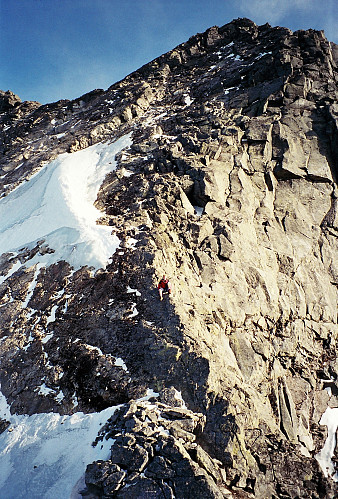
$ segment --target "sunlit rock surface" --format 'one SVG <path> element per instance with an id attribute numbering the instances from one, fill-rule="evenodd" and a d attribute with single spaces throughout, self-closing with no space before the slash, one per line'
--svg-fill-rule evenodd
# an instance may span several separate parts
<path id="1" fill-rule="evenodd" d="M 82 495 L 89 497 L 142 497 L 150 489 L 153 497 L 201 497 L 314 498 L 335 496 L 337 447 L 316 457 L 333 431 L 331 423 L 320 423 L 325 410 L 337 408 L 337 221 L 337 46 L 327 41 L 322 32 L 258 26 L 244 18 L 221 27 L 213 27 L 146 65 L 106 90 L 96 90 L 77 99 L 42 106 L 23 102 L 11 92 L 1 92 L 0 214 L 1 233 L 12 235 L 1 239 L 0 276 L 1 386 L 12 411 L 20 414 L 94 412 L 122 403 L 119 419 L 110 422 L 108 438 L 115 438 L 110 457 L 88 467 Z M 156 403 L 175 407 L 175 400 L 135 405 L 149 387 L 158 392 L 172 386 L 182 394 L 187 413 L 163 408 Z M 54 203 L 47 210 L 42 186 L 34 193 L 39 177 L 49 177 L 63 161 L 63 173 L 44 186 L 53 189 Z M 164 272 L 170 277 L 174 294 L 160 303 L 155 286 Z M 61 184 L 67 187 L 69 195 L 55 195 Z M 23 240 L 22 224 L 28 228 Z"/>

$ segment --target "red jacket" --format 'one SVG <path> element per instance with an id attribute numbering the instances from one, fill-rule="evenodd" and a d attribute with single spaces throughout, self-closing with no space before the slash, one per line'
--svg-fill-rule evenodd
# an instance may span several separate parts
<path id="1" fill-rule="evenodd" d="M 161 279 L 158 285 L 158 289 L 162 288 L 165 289 L 167 285 L 169 289 L 170 284 L 169 281 L 170 280 L 164 279 L 166 280 L 162 279 Z"/>

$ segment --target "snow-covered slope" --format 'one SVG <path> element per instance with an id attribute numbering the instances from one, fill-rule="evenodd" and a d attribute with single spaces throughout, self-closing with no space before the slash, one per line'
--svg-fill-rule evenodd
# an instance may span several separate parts
<path id="1" fill-rule="evenodd" d="M 11 415 L 4 396 L 0 392 L 0 418 L 6 418 L 10 423 L 9 431 L 4 432 L 0 436 L 0 499 L 43 499 L 70 498 L 73 492 L 72 498 L 80 497 L 74 487 L 86 470 L 86 465 L 97 459 L 107 459 L 111 442 L 104 440 L 95 447 L 91 445 L 95 439 L 101 427 L 115 411 L 116 407 L 109 408 L 99 413 L 88 414 L 78 413 L 68 416 L 62 416 L 56 413 L 36 414 L 31 416 L 21 415 Z"/>
<path id="2" fill-rule="evenodd" d="M 124 148 L 131 145 L 130 133 L 112 143 L 100 143 L 72 154 L 65 153 L 44 167 L 28 181 L 21 184 L 6 197 L 0 200 L 0 253 L 15 252 L 24 247 L 30 249 L 40 240 L 54 252 L 38 253 L 30 262 L 30 266 L 38 263 L 49 265 L 61 260 L 67 260 L 76 270 L 84 265 L 100 268 L 106 265 L 119 244 L 118 238 L 111 234 L 113 228 L 103 225 L 97 225 L 96 221 L 103 214 L 93 206 L 98 190 L 107 173 L 115 169 L 115 155 Z"/>

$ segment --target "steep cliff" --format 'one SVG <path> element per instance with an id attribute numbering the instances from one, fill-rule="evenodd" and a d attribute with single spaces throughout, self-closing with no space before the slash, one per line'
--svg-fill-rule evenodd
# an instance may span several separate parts
<path id="1" fill-rule="evenodd" d="M 194 37 L 105 90 L 96 90 L 78 99 L 46 105 L 23 102 L 11 92 L 1 92 L 0 222 L 1 226 L 0 265 L 1 389 L 13 411 L 20 414 L 92 412 L 123 403 L 101 432 L 100 438 L 114 438 L 110 460 L 88 466 L 84 497 L 200 497 L 317 498 L 334 496 L 334 462 L 323 472 L 315 457 L 324 445 L 328 433 L 320 421 L 327 408 L 337 409 L 337 237 L 338 233 L 337 190 L 337 46 L 327 41 L 322 32 L 258 26 L 244 18 L 221 27 L 214 27 Z M 174 293 L 160 302 L 155 285 L 164 272 L 170 277 Z M 140 400 L 149 387 L 161 394 L 149 401 Z"/>

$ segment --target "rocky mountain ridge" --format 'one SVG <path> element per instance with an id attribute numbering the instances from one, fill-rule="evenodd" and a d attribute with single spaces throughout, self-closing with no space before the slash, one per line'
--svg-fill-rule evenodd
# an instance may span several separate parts
<path id="1" fill-rule="evenodd" d="M 105 91 L 98 89 L 74 101 L 60 101 L 53 104 L 23 103 L 9 91 L 0 95 L 1 152 L 0 171 L 1 202 L 5 203 L 16 190 L 62 153 L 73 153 L 129 135 L 133 144 L 115 154 L 116 165 L 100 186 L 95 205 L 103 213 L 99 222 L 119 237 L 119 246 L 105 269 L 73 268 L 65 259 L 46 267 L 35 262 L 56 250 L 49 244 L 49 234 L 22 247 L 9 247 L 0 260 L 1 387 L 14 413 L 96 411 L 117 404 L 126 404 L 120 416 L 110 423 L 106 436 L 116 438 L 109 461 L 88 467 L 84 497 L 144 497 L 147 489 L 151 497 L 331 497 L 336 483 L 323 473 L 315 457 L 327 438 L 320 420 L 327 407 L 337 408 L 337 222 L 337 46 L 327 41 L 323 33 L 260 26 L 241 18 L 220 28 L 213 27 L 151 62 Z M 164 272 L 171 276 L 174 297 L 159 303 L 155 284 Z M 161 393 L 153 408 L 136 405 L 149 386 Z M 176 424 L 161 423 L 165 434 L 158 435 L 158 410 L 165 410 Z M 188 409 L 179 412 L 175 389 L 181 392 Z M 164 395 L 173 386 L 170 401 Z M 128 368 L 118 364 L 121 357 Z"/>

